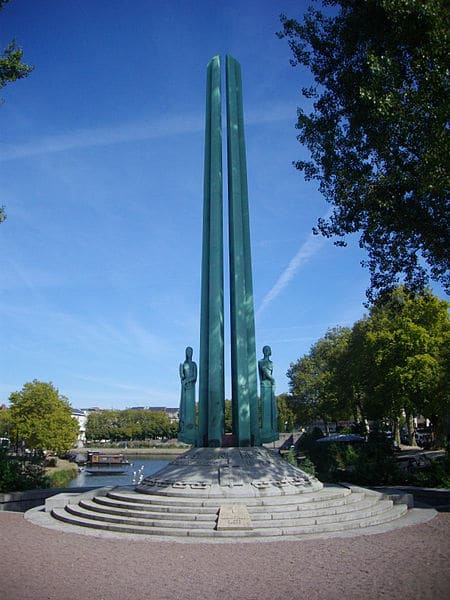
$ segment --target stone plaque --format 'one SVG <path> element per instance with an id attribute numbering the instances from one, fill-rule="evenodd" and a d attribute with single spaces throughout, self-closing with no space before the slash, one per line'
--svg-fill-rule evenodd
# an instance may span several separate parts
<path id="1" fill-rule="evenodd" d="M 235 504 L 231 505 L 220 506 L 217 524 L 217 530 L 239 530 L 252 529 L 252 523 L 247 508 L 244 504 Z"/>
<path id="2" fill-rule="evenodd" d="M 242 486 L 244 482 L 242 476 L 240 467 L 235 467 L 226 466 L 224 467 L 220 467 L 219 472 L 219 480 L 220 486 L 226 486 L 231 487 L 238 486 Z"/>

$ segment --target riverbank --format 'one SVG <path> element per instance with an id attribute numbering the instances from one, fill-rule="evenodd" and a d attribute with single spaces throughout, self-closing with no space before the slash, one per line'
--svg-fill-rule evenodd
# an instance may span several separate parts
<path id="1" fill-rule="evenodd" d="M 64 459 L 56 458 L 56 465 L 49 467 L 45 467 L 45 474 L 48 479 L 51 488 L 62 488 L 67 487 L 70 483 L 78 474 L 78 468 L 74 463 Z"/>
<path id="2" fill-rule="evenodd" d="M 57 457 L 56 460 L 56 465 L 51 467 L 45 467 L 45 474 L 50 476 L 57 472 L 62 471 L 68 470 L 76 468 L 73 462 L 68 460 Z"/>

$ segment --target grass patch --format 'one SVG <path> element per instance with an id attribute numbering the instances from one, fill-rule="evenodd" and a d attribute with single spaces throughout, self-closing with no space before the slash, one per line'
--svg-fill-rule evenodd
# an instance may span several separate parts
<path id="1" fill-rule="evenodd" d="M 52 473 L 47 476 L 49 483 L 50 488 L 63 488 L 68 487 L 70 483 L 73 479 L 77 477 L 78 472 L 76 468 L 69 468 L 71 469 L 59 470 Z"/>

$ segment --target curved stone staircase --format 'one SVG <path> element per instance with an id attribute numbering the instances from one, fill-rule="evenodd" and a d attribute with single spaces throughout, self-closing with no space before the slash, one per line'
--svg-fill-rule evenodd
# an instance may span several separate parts
<path id="1" fill-rule="evenodd" d="M 229 498 L 207 497 L 196 497 L 195 493 L 188 494 L 182 489 L 178 495 L 173 488 L 170 495 L 142 493 L 131 488 L 114 488 L 101 490 L 74 497 L 72 501 L 63 507 L 54 507 L 51 513 L 54 518 L 69 524 L 107 531 L 168 537 L 172 539 L 181 538 L 229 539 L 234 538 L 266 538 L 278 536 L 296 536 L 365 529 L 370 533 L 370 528 L 399 518 L 408 511 L 406 504 L 394 504 L 392 500 L 379 493 L 351 486 L 332 485 L 307 493 L 280 495 L 241 496 Z"/>

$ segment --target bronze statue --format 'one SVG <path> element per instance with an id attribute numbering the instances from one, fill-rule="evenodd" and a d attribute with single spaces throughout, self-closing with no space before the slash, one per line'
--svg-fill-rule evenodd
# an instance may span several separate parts
<path id="1" fill-rule="evenodd" d="M 195 405 L 195 386 L 197 379 L 197 364 L 192 360 L 193 350 L 191 347 L 187 347 L 185 353 L 186 357 L 184 362 L 180 365 L 179 370 L 181 382 L 181 390 L 180 411 L 179 418 L 180 424 L 178 436 L 179 440 L 189 444 L 194 444 L 196 440 Z"/>
<path id="2" fill-rule="evenodd" d="M 271 350 L 270 346 L 263 346 L 263 358 L 258 361 L 258 367 L 260 382 L 260 389 L 262 416 L 261 441 L 265 443 L 278 439 L 278 414 L 275 395 L 275 380 L 273 377 L 273 364 L 270 358 L 271 354 Z"/>

